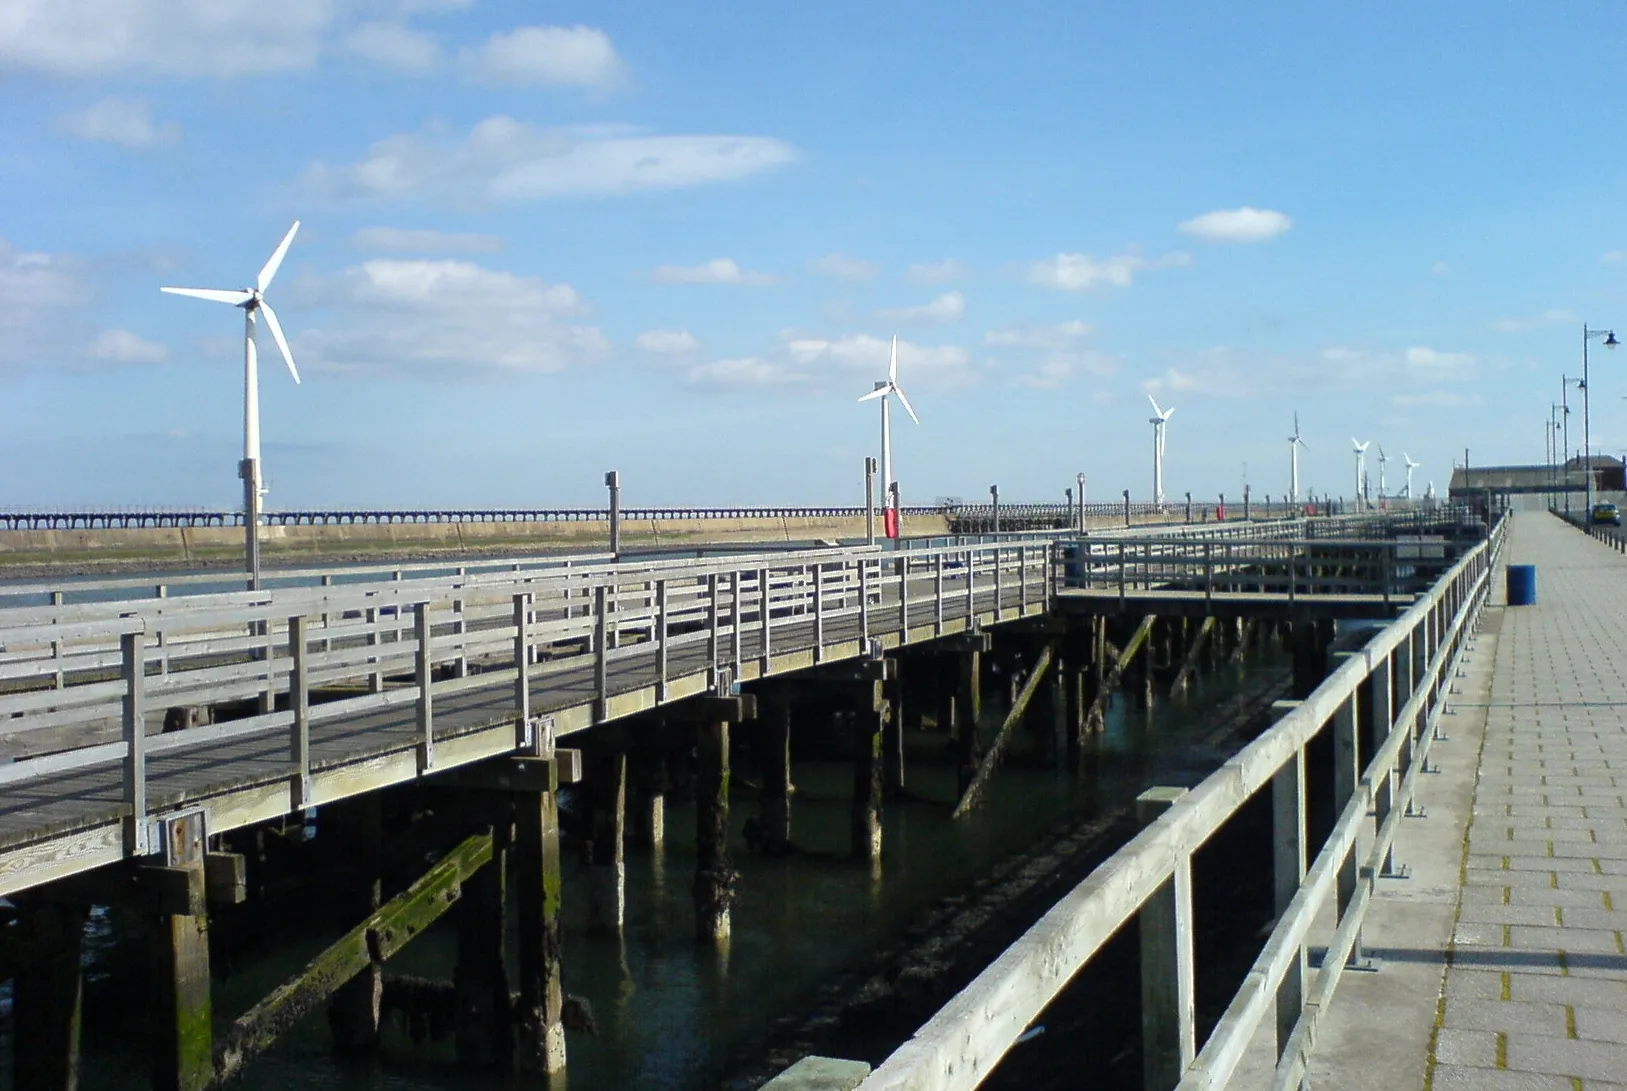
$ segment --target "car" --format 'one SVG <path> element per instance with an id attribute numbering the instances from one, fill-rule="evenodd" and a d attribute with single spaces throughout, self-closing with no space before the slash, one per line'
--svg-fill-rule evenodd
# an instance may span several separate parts
<path id="1" fill-rule="evenodd" d="M 1591 522 L 1596 525 L 1601 524 L 1608 524 L 1616 526 L 1622 525 L 1622 517 L 1619 507 L 1614 503 L 1601 501 L 1594 504 L 1591 514 Z"/>

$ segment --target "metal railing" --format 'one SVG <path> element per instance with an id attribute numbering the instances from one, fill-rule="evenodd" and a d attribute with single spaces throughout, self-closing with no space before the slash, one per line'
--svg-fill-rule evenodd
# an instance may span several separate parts
<path id="1" fill-rule="evenodd" d="M 1225 1087 L 1261 1020 L 1275 1007 L 1279 1046 L 1274 1088 L 1298 1088 L 1320 1019 L 1354 950 L 1377 876 L 1389 872 L 1396 834 L 1424 771 L 1450 677 L 1487 596 L 1507 525 L 1505 519 L 1399 617 L 1343 662 L 1310 696 L 1191 791 L 1164 790 L 1164 811 L 1063 899 L 860 1084 L 861 1091 L 950 1090 L 975 1088 L 1063 987 L 1131 917 L 1139 914 L 1143 938 L 1153 936 L 1159 957 L 1146 960 L 1143 996 L 1157 999 L 1145 1012 L 1150 1065 L 1160 1066 L 1147 1084 L 1190 1090 Z M 1278 919 L 1265 947 L 1209 1039 L 1198 1050 L 1194 1023 L 1192 857 L 1253 794 L 1272 788 Z M 1305 804 L 1306 747 L 1330 724 L 1336 754 L 1333 797 L 1338 820 L 1308 869 Z M 1338 922 L 1313 993 L 1307 987 L 1307 938 L 1314 919 L 1332 897 Z M 1373 721 L 1373 753 L 1363 753 L 1363 713 Z"/>

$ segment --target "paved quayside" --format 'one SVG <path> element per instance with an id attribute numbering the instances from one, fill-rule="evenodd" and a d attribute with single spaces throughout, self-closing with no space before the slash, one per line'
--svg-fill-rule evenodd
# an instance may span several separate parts
<path id="1" fill-rule="evenodd" d="M 1603 1091 L 1627 1089 L 1627 632 L 1627 558 L 1546 513 L 1521 513 L 1513 522 L 1503 561 L 1538 566 L 1539 602 L 1531 607 L 1504 607 L 1501 578 L 1442 726 L 1452 739 L 1431 753 L 1443 770 L 1420 796 L 1428 812 L 1398 847 L 1397 862 L 1411 869 L 1407 879 L 1381 879 L 1365 931 L 1380 972 L 1344 976 L 1311 1070 L 1313 1087 L 1423 1087 L 1431 1091 Z"/>

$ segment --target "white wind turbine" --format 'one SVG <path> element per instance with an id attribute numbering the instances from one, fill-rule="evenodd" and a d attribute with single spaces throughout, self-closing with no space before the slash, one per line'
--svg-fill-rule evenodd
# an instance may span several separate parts
<path id="1" fill-rule="evenodd" d="M 1355 499 L 1355 510 L 1360 511 L 1362 507 L 1363 493 L 1365 478 L 1365 453 L 1371 442 L 1359 442 L 1352 436 L 1353 452 L 1355 454 L 1356 472 Z"/>
<path id="2" fill-rule="evenodd" d="M 279 268 L 300 226 L 299 221 L 295 221 L 258 274 L 255 287 L 235 290 L 163 287 L 162 292 L 229 304 L 242 309 L 245 317 L 244 368 L 244 454 L 238 472 L 244 482 L 246 543 L 245 558 L 250 590 L 259 589 L 259 558 L 258 529 L 263 491 L 260 469 L 260 432 L 255 324 L 257 314 L 263 316 L 296 384 L 300 381 L 288 344 L 274 311 L 263 296 Z"/>
<path id="3" fill-rule="evenodd" d="M 1409 501 L 1413 498 L 1412 485 L 1412 481 L 1413 471 L 1422 464 L 1410 459 L 1410 455 L 1405 452 L 1403 454 L 1406 471 L 1406 478 L 1404 494 Z"/>
<path id="4" fill-rule="evenodd" d="M 1385 496 L 1385 466 L 1387 458 L 1381 445 L 1377 447 L 1379 470 L 1378 479 L 1378 497 L 1381 503 Z"/>
<path id="5" fill-rule="evenodd" d="M 1153 425 L 1154 435 L 1153 466 L 1153 488 L 1154 502 L 1161 505 L 1165 500 L 1163 484 L 1163 463 L 1167 422 L 1174 411 L 1173 407 L 1166 410 L 1161 409 L 1155 399 L 1149 394 L 1149 400 L 1156 415 L 1148 421 Z"/>
<path id="6" fill-rule="evenodd" d="M 896 394 L 902 406 L 914 422 L 919 424 L 919 420 L 904 393 L 897 383 L 898 357 L 897 336 L 893 335 L 887 381 L 878 381 L 871 392 L 861 397 L 858 401 L 881 399 L 881 445 L 883 500 L 883 522 L 885 537 L 896 539 L 900 534 L 899 496 L 897 484 L 893 478 L 891 456 L 890 395 Z"/>
<path id="7" fill-rule="evenodd" d="M 1297 412 L 1294 415 L 1294 433 L 1288 438 L 1291 454 L 1291 472 L 1289 498 L 1290 502 L 1297 505 L 1299 498 L 1299 470 L 1298 461 L 1300 449 L 1307 446 L 1301 438 Z"/>

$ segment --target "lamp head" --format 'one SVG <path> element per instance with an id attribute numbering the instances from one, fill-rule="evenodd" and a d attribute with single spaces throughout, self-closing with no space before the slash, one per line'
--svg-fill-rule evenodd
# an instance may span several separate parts
<path id="1" fill-rule="evenodd" d="M 1606 340 L 1603 343 L 1606 348 L 1614 348 L 1620 343 L 1616 337 L 1613 330 L 1607 332 Z"/>

